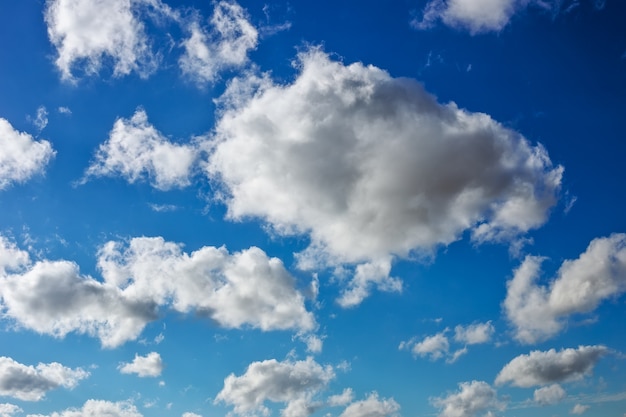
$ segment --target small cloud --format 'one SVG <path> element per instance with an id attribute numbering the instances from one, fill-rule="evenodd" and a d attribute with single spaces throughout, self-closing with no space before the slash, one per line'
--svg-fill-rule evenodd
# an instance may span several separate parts
<path id="1" fill-rule="evenodd" d="M 134 373 L 141 377 L 155 377 L 160 376 L 163 369 L 163 363 L 160 355 L 156 352 L 152 352 L 143 357 L 136 354 L 134 360 L 130 363 L 124 363 L 117 367 L 121 373 L 126 374 Z"/>
<path id="2" fill-rule="evenodd" d="M 570 410 L 570 414 L 580 415 L 586 412 L 590 407 L 589 405 L 585 405 L 577 404 Z"/>
<path id="3" fill-rule="evenodd" d="M 73 114 L 70 108 L 69 107 L 61 106 L 57 108 L 57 111 L 61 114 L 68 115 L 68 116 Z"/>
<path id="4" fill-rule="evenodd" d="M 150 203 L 149 205 L 152 210 L 156 212 L 172 212 L 176 211 L 181 207 L 171 204 L 162 204 Z"/>
<path id="5" fill-rule="evenodd" d="M 45 106 L 39 106 L 36 113 L 36 117 L 27 116 L 28 121 L 32 123 L 38 130 L 40 132 L 47 126 L 48 122 L 48 113 Z"/>

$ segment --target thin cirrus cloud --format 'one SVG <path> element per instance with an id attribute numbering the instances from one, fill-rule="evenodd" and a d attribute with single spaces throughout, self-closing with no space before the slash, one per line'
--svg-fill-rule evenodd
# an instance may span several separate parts
<path id="1" fill-rule="evenodd" d="M 157 377 L 161 375 L 164 366 L 160 354 L 156 352 L 151 352 L 144 356 L 136 354 L 134 360 L 129 363 L 123 363 L 118 366 L 119 371 L 124 374 L 135 374 L 140 377 Z"/>
<path id="2" fill-rule="evenodd" d="M 61 387 L 71 389 L 77 386 L 81 380 L 87 378 L 90 374 L 86 371 L 80 368 L 72 369 L 55 362 L 46 364 L 42 362 L 35 366 L 22 364 L 8 357 L 2 356 L 0 359 L 0 395 L 4 396 L 8 396 L 25 401 L 39 401 L 43 399 L 47 392 Z"/>
<path id="3" fill-rule="evenodd" d="M 556 383 L 579 380 L 590 374 L 597 362 L 610 351 L 605 346 L 598 345 L 594 346 L 581 346 L 576 349 L 569 348 L 558 351 L 551 349 L 547 351 L 535 351 L 516 357 L 503 367 L 497 376 L 495 381 L 497 385 L 509 384 L 514 386 L 526 388 L 536 386 L 541 386 Z"/>
<path id="4" fill-rule="evenodd" d="M 43 172 L 49 161 L 56 155 L 49 141 L 44 140 L 35 140 L 32 135 L 16 130 L 5 118 L 0 118 L 0 191 L 16 183 L 22 183 Z"/>
<path id="5" fill-rule="evenodd" d="M 505 410 L 506 404 L 498 399 L 495 389 L 485 381 L 475 381 L 459 383 L 459 388 L 458 392 L 451 393 L 444 397 L 431 398 L 431 403 L 436 407 L 440 409 L 438 417 L 472 417 L 482 415 L 491 415 L 492 410 Z"/>
<path id="6" fill-rule="evenodd" d="M 547 339 L 555 335 L 565 327 L 569 316 L 576 313 L 587 313 L 595 309 L 603 300 L 626 293 L 626 234 L 614 234 L 608 237 L 594 239 L 577 259 L 564 261 L 553 279 L 545 287 L 536 283 L 540 275 L 540 267 L 545 258 L 528 255 L 507 285 L 507 293 L 503 306 L 507 317 L 514 328 L 516 338 L 523 343 L 533 343 Z"/>
<path id="7" fill-rule="evenodd" d="M 393 78 L 383 70 L 358 63 L 347 65 L 333 61 L 318 48 L 299 54 L 299 74 L 292 84 L 277 85 L 267 78 L 250 77 L 249 81 L 257 85 L 256 94 L 246 94 L 246 80 L 231 83 L 235 91 L 228 99 L 209 144 L 210 156 L 206 169 L 209 176 L 222 182 L 230 220 L 254 217 L 264 220 L 280 235 L 309 234 L 311 245 L 298 255 L 299 266 L 304 269 L 360 263 L 368 270 L 349 282 L 342 305 L 354 306 L 367 296 L 371 287 L 399 291 L 399 280 L 387 276 L 392 256 L 408 257 L 416 251 L 428 251 L 459 239 L 463 232 L 470 231 L 476 242 L 509 240 L 543 224 L 558 198 L 563 168 L 553 166 L 545 149 L 540 145 L 533 146 L 519 134 L 501 125 L 485 114 L 465 112 L 453 103 L 441 105 L 414 80 Z"/>
<path id="8" fill-rule="evenodd" d="M 190 254 L 183 253 L 180 245 L 157 238 L 134 238 L 126 248 L 122 242 L 109 242 L 100 249 L 98 263 L 104 282 L 80 274 L 78 265 L 68 261 L 31 261 L 28 253 L 19 249 L 3 236 L 0 240 L 0 295 L 5 316 L 20 326 L 44 334 L 62 337 L 73 331 L 99 338 L 103 347 L 112 348 L 139 337 L 146 324 L 157 319 L 159 307 L 166 307 L 183 314 L 194 311 L 205 315 L 221 326 L 227 328 L 251 327 L 263 330 L 293 330 L 302 335 L 314 331 L 317 327 L 313 314 L 306 310 L 304 297 L 294 286 L 294 281 L 278 258 L 270 258 L 260 249 L 254 247 L 231 255 L 225 248 L 204 247 Z"/>
<path id="9" fill-rule="evenodd" d="M 93 160 L 80 183 L 84 184 L 92 177 L 105 177 L 120 176 L 130 183 L 141 181 L 147 181 L 154 187 L 160 190 L 168 190 L 174 188 L 181 188 L 189 185 L 193 166 L 197 156 L 197 149 L 192 144 L 179 144 L 170 141 L 149 122 L 145 110 L 139 108 L 130 119 L 120 118 L 116 120 L 107 140 L 100 145 Z"/>

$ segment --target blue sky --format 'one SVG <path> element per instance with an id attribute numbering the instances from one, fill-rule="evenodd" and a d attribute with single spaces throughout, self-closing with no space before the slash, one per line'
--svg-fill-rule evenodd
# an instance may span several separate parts
<path id="1" fill-rule="evenodd" d="M 0 5 L 0 417 L 43 416 L 68 417 L 252 416 L 321 417 L 625 416 L 626 231 L 623 162 L 625 143 L 626 52 L 625 5 L 616 0 L 476 0 L 306 1 L 24 0 Z"/>

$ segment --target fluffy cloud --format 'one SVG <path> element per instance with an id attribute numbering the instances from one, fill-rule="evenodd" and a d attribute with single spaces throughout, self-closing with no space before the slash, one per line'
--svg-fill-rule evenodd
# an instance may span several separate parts
<path id="1" fill-rule="evenodd" d="M 486 343 L 489 342 L 495 331 L 494 327 L 490 321 L 485 323 L 476 323 L 466 326 L 457 325 L 455 328 L 455 334 L 454 338 L 456 342 L 464 343 L 469 345 Z"/>
<path id="2" fill-rule="evenodd" d="M 184 53 L 178 62 L 183 73 L 199 84 L 214 82 L 220 71 L 241 66 L 248 62 L 248 52 L 256 48 L 258 40 L 258 31 L 248 20 L 244 9 L 238 3 L 222 1 L 215 5 L 213 16 L 210 20 L 213 30 L 210 32 L 195 21 L 188 26 L 189 38 L 183 41 Z"/>
<path id="3" fill-rule="evenodd" d="M 166 242 L 161 238 L 133 238 L 126 249 L 119 242 L 108 242 L 101 250 L 98 264 L 104 278 L 104 283 L 87 276 L 81 276 L 77 265 L 67 261 L 39 261 L 32 264 L 27 253 L 18 249 L 5 238 L 0 238 L 0 295 L 5 316 L 14 320 L 17 324 L 41 333 L 62 337 L 71 332 L 85 333 L 99 338 L 104 347 L 116 347 L 129 340 L 135 340 L 148 322 L 156 319 L 159 307 L 164 306 L 180 312 L 195 311 L 209 317 L 217 324 L 230 328 L 249 326 L 266 330 L 287 329 L 307 332 L 315 329 L 316 325 L 313 315 L 305 309 L 303 295 L 294 288 L 294 281 L 279 259 L 269 257 L 257 247 L 230 255 L 224 248 L 204 247 L 190 254 L 183 253 L 179 244 Z"/>
<path id="4" fill-rule="evenodd" d="M 562 387 L 558 384 L 555 384 L 537 389 L 534 392 L 534 401 L 541 405 L 551 405 L 555 404 L 559 402 L 564 398 L 566 394 Z"/>
<path id="5" fill-rule="evenodd" d="M 300 267 L 307 268 L 344 263 L 381 263 L 393 256 L 408 257 L 415 251 L 429 251 L 440 245 L 451 243 L 469 230 L 477 242 L 506 239 L 542 225 L 556 201 L 563 168 L 553 167 L 544 147 L 532 145 L 520 135 L 496 122 L 487 115 L 460 110 L 453 102 L 442 106 L 414 80 L 393 78 L 383 70 L 358 63 L 348 65 L 332 61 L 324 52 L 314 49 L 299 55 L 299 74 L 292 84 L 276 85 L 268 79 L 251 78 L 250 82 L 259 86 L 254 94 L 242 79 L 232 83 L 234 93 L 227 97 L 210 146 L 211 155 L 207 167 L 207 174 L 223 183 L 229 219 L 256 217 L 267 221 L 278 234 L 309 234 L 312 243 L 299 257 Z M 365 294 L 362 283 L 351 283 L 344 303 L 351 305 Z M 397 288 L 396 281 L 375 274 L 361 280 L 371 285 L 382 282 L 382 287 Z"/>
<path id="6" fill-rule="evenodd" d="M 0 417 L 11 417 L 15 414 L 23 411 L 21 408 L 13 404 L 7 403 L 0 403 Z"/>
<path id="7" fill-rule="evenodd" d="M 590 243 L 585 252 L 576 259 L 563 262 L 556 275 L 546 287 L 536 284 L 543 258 L 531 256 L 527 257 L 507 285 L 507 295 L 503 305 L 508 318 L 515 328 L 517 339 L 525 343 L 534 343 L 548 338 L 559 332 L 566 324 L 566 318 L 573 313 L 584 313 L 592 311 L 604 300 L 626 292 L 626 234 L 614 234 L 609 237 L 595 239 Z"/>
<path id="8" fill-rule="evenodd" d="M 33 176 L 43 172 L 44 168 L 55 154 L 50 143 L 44 140 L 37 141 L 28 133 L 16 131 L 13 127 L 6 119 L 0 118 L 0 191 L 15 183 L 25 182 Z"/>
<path id="9" fill-rule="evenodd" d="M 65 410 L 61 412 L 55 412 L 47 416 L 41 415 L 30 415 L 27 417 L 87 417 L 96 416 L 119 417 L 144 417 L 131 402 L 112 402 L 101 400 L 95 400 L 91 399 L 86 401 L 82 408 L 78 409 L 73 408 Z"/>
<path id="10" fill-rule="evenodd" d="M 439 333 L 432 336 L 425 337 L 422 341 L 415 344 L 412 349 L 413 353 L 422 357 L 427 356 L 434 360 L 438 359 L 448 354 L 449 348 L 449 342 L 447 337 L 443 333 Z"/>
<path id="11" fill-rule="evenodd" d="M 532 0 L 430 0 L 426 5 L 423 12 L 423 18 L 421 21 L 415 20 L 412 22 L 415 27 L 421 29 L 427 29 L 431 27 L 439 20 L 451 27 L 467 30 L 472 34 L 491 31 L 498 31 L 505 27 L 517 9 L 525 7 Z"/>
<path id="12" fill-rule="evenodd" d="M 500 385 L 509 383 L 514 386 L 523 387 L 529 387 L 582 379 L 586 375 L 590 374 L 597 361 L 609 351 L 605 346 L 581 346 L 576 349 L 570 348 L 557 351 L 553 349 L 546 351 L 533 351 L 526 355 L 520 355 L 505 365 L 496 378 L 496 384 Z"/>
<path id="13" fill-rule="evenodd" d="M 130 119 L 121 118 L 116 121 L 107 141 L 100 145 L 94 160 L 85 173 L 84 182 L 90 177 L 99 176 L 121 176 L 131 183 L 142 180 L 147 177 L 152 186 L 161 190 L 187 186 L 190 181 L 191 169 L 197 155 L 194 146 L 174 143 L 166 138 L 148 122 L 148 117 L 144 110 L 138 109 Z"/>
<path id="14" fill-rule="evenodd" d="M 432 404 L 440 409 L 439 417 L 473 417 L 489 410 L 496 409 L 500 410 L 505 407 L 497 398 L 496 392 L 488 383 L 481 381 L 473 381 L 469 382 L 464 382 L 459 384 L 459 392 L 450 394 L 446 397 L 440 397 L 431 399 Z"/>
<path id="15" fill-rule="evenodd" d="M 130 363 L 121 364 L 118 368 L 122 374 L 127 374 L 133 373 L 141 377 L 156 377 L 160 376 L 163 369 L 163 363 L 160 355 L 156 352 L 152 352 L 143 357 L 136 354 L 134 360 Z"/>
<path id="16" fill-rule="evenodd" d="M 114 76 L 126 75 L 134 71 L 143 76 L 147 76 L 155 70 L 158 64 L 157 58 L 152 52 L 142 23 L 137 14 L 141 8 L 149 7 L 161 14 L 169 14 L 169 9 L 158 0 L 112 0 L 95 2 L 90 0 L 47 0 L 45 11 L 45 21 L 47 25 L 49 38 L 57 51 L 56 65 L 61 72 L 62 78 L 69 81 L 75 80 L 73 71 L 78 68 L 87 75 L 97 74 L 105 61 L 110 60 L 114 63 L 113 72 Z"/>
<path id="17" fill-rule="evenodd" d="M 10 358 L 2 356 L 0 359 L 0 395 L 9 396 L 26 401 L 38 401 L 44 398 L 46 393 L 51 390 L 61 387 L 72 389 L 77 385 L 79 381 L 89 376 L 89 373 L 80 368 L 72 369 L 55 362 L 47 364 L 40 363 L 36 366 L 24 365 Z M 0 404 L 0 415 L 5 414 L 11 414 L 11 404 Z"/>
<path id="18" fill-rule="evenodd" d="M 394 415 L 399 411 L 400 407 L 398 403 L 393 398 L 380 400 L 377 393 L 372 393 L 364 400 L 358 401 L 351 404 L 341 413 L 340 417 L 385 417 Z"/>
<path id="19" fill-rule="evenodd" d="M 341 394 L 333 395 L 327 398 L 327 404 L 332 407 L 337 406 L 341 406 L 346 405 L 352 402 L 354 395 L 352 388 L 346 388 Z"/>
<path id="20" fill-rule="evenodd" d="M 251 363 L 242 376 L 229 375 L 224 381 L 224 387 L 217 395 L 215 402 L 222 402 L 234 406 L 234 412 L 243 416 L 260 414 L 266 414 L 270 411 L 263 404 L 268 401 L 286 404 L 286 408 L 281 412 L 284 417 L 305 417 L 309 415 L 319 406 L 313 402 L 313 397 L 331 381 L 336 376 L 331 366 L 322 366 L 309 357 L 303 361 L 288 361 L 279 362 L 274 359 Z"/>

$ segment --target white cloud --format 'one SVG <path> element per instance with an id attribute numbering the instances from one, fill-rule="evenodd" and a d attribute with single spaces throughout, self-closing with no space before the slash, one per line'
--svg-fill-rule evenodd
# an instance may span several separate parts
<path id="1" fill-rule="evenodd" d="M 399 411 L 400 407 L 398 403 L 392 398 L 382 400 L 378 398 L 378 394 L 374 392 L 368 396 L 365 400 L 355 402 L 347 406 L 345 410 L 341 413 L 339 417 L 385 417 L 394 415 Z"/>
<path id="2" fill-rule="evenodd" d="M 96 416 L 119 417 L 144 417 L 131 402 L 113 402 L 91 399 L 86 401 L 82 408 L 72 408 L 59 412 L 54 412 L 51 414 L 46 416 L 42 415 L 29 415 L 26 417 L 89 417 Z"/>
<path id="3" fill-rule="evenodd" d="M 19 407 L 13 404 L 7 403 L 0 403 L 0 417 L 13 417 L 14 414 L 19 413 L 24 411 Z"/>
<path id="4" fill-rule="evenodd" d="M 431 360 L 435 360 L 443 357 L 447 355 L 449 350 L 449 343 L 448 339 L 443 332 L 434 335 L 425 337 L 422 341 L 415 344 L 412 349 L 412 352 L 417 355 L 424 357 L 430 357 Z"/>
<path id="5" fill-rule="evenodd" d="M 464 382 L 459 384 L 459 391 L 456 393 L 452 393 L 445 397 L 440 397 L 431 399 L 432 404 L 440 409 L 439 417 L 472 417 L 494 409 L 500 410 L 504 409 L 504 404 L 497 400 L 496 392 L 488 383 L 481 381 L 472 381 L 470 382 Z"/>
<path id="6" fill-rule="evenodd" d="M 344 406 L 352 402 L 354 395 L 352 388 L 345 388 L 342 393 L 330 396 L 327 400 L 327 404 L 332 407 L 340 406 Z"/>
<path id="7" fill-rule="evenodd" d="M 131 183 L 147 179 L 153 187 L 162 190 L 186 187 L 190 182 L 191 169 L 197 157 L 195 148 L 191 145 L 173 143 L 166 138 L 148 122 L 148 117 L 144 110 L 138 109 L 130 119 L 117 119 L 107 141 L 100 145 L 94 160 L 85 173 L 84 183 L 89 177 L 110 176 L 121 176 Z"/>
<path id="8" fill-rule="evenodd" d="M 469 345 L 486 343 L 490 341 L 495 331 L 494 327 L 490 321 L 485 323 L 476 323 L 466 326 L 457 325 L 455 328 L 455 334 L 454 338 L 456 342 L 464 343 Z"/>
<path id="9" fill-rule="evenodd" d="M 25 401 L 38 401 L 44 398 L 47 392 L 54 389 L 62 387 L 71 389 L 75 387 L 79 381 L 88 377 L 89 373 L 80 368 L 72 369 L 55 362 L 47 364 L 40 363 L 36 366 L 26 365 L 20 363 L 8 357 L 2 356 L 0 359 L 0 395 L 13 397 Z M 9 412 L 10 407 L 6 407 L 5 413 Z M 0 407 L 0 416 L 3 412 Z"/>
<path id="10" fill-rule="evenodd" d="M 81 276 L 77 265 L 67 261 L 39 261 L 32 264 L 27 253 L 18 249 L 5 238 L 0 238 L 0 295 L 5 316 L 14 320 L 20 326 L 42 333 L 62 337 L 71 332 L 83 333 L 98 337 L 104 347 L 114 347 L 138 338 L 146 324 L 156 319 L 159 307 L 164 306 L 180 312 L 196 311 L 209 317 L 222 327 L 237 328 L 248 326 L 265 330 L 289 329 L 304 333 L 314 330 L 316 325 L 313 315 L 304 307 L 304 296 L 294 288 L 294 281 L 279 259 L 269 257 L 261 250 L 255 247 L 230 255 L 225 248 L 205 247 L 191 254 L 183 253 L 179 244 L 166 242 L 161 238 L 135 238 L 130 241 L 128 248 L 117 242 L 109 242 L 102 247 L 98 263 L 104 278 L 104 283 L 87 276 Z"/>
<path id="11" fill-rule="evenodd" d="M 567 394 L 559 384 L 554 384 L 536 389 L 534 392 L 533 398 L 535 402 L 541 405 L 551 405 L 559 403 L 565 396 Z"/>
<path id="12" fill-rule="evenodd" d="M 531 1 L 528 0 L 430 0 L 426 5 L 423 12 L 423 17 L 421 21 L 415 20 L 411 23 L 418 29 L 427 29 L 431 27 L 439 20 L 451 27 L 466 30 L 473 34 L 492 31 L 499 31 L 505 27 L 515 12 L 524 7 Z"/>
<path id="13" fill-rule="evenodd" d="M 354 276 L 346 287 L 337 301 L 340 306 L 347 308 L 356 306 L 369 296 L 371 288 L 375 286 L 379 290 L 389 292 L 402 292 L 402 280 L 389 276 L 391 268 L 391 259 L 387 258 L 372 262 L 363 263 L 356 266 Z"/>
<path id="14" fill-rule="evenodd" d="M 214 13 L 210 20 L 212 30 L 210 31 L 203 27 L 195 20 L 186 28 L 190 35 L 183 43 L 185 51 L 179 60 L 179 64 L 183 74 L 200 84 L 210 83 L 216 80 L 219 72 L 227 69 L 240 67 L 248 62 L 248 52 L 256 48 L 258 41 L 258 31 L 248 20 L 244 9 L 235 2 L 221 1 L 215 4 Z"/>
<path id="15" fill-rule="evenodd" d="M 67 115 L 71 115 L 72 113 L 71 109 L 69 107 L 61 106 L 57 109 L 59 113 Z"/>
<path id="16" fill-rule="evenodd" d="M 4 118 L 0 118 L 0 191 L 15 183 L 23 183 L 35 175 L 43 172 L 50 159 L 54 157 L 55 153 L 50 143 L 44 140 L 36 141 L 30 134 L 15 130 L 11 124 Z"/>
<path id="17" fill-rule="evenodd" d="M 583 253 L 577 259 L 564 261 L 553 279 L 545 286 L 536 284 L 543 258 L 531 256 L 527 257 L 507 285 L 507 295 L 503 305 L 507 317 L 515 328 L 517 339 L 525 343 L 534 343 L 548 338 L 556 334 L 566 325 L 568 316 L 575 313 L 586 313 L 592 311 L 604 300 L 626 292 L 626 234 L 614 234 L 609 237 L 594 239 Z"/>
<path id="18" fill-rule="evenodd" d="M 90 0 L 47 0 L 45 11 L 45 21 L 47 25 L 49 39 L 56 49 L 58 55 L 55 62 L 64 80 L 75 81 L 73 72 L 78 69 L 88 75 L 98 74 L 104 62 L 113 61 L 113 76 L 127 75 L 134 71 L 145 77 L 154 71 L 158 64 L 158 59 L 152 52 L 143 24 L 137 15 L 141 7 L 150 7 L 161 14 L 167 14 L 170 10 L 158 0 L 111 0 L 94 2 Z"/>
<path id="19" fill-rule="evenodd" d="M 263 404 L 267 401 L 286 404 L 286 408 L 282 412 L 283 417 L 305 417 L 311 414 L 319 405 L 313 402 L 313 397 L 335 377 L 334 371 L 330 365 L 322 366 L 309 357 L 303 361 L 288 361 L 279 362 L 274 359 L 251 363 L 242 376 L 229 375 L 224 381 L 224 386 L 215 399 L 215 403 L 222 402 L 234 406 L 234 412 L 243 416 L 262 414 L 266 415 L 269 411 Z"/>
<path id="20" fill-rule="evenodd" d="M 358 63 L 347 65 L 331 61 L 325 53 L 314 49 L 299 55 L 300 73 L 292 84 L 273 84 L 268 78 L 250 77 L 257 90 L 246 88 L 246 80 L 233 81 L 212 140 L 208 145 L 211 152 L 207 170 L 210 177 L 223 182 L 229 219 L 257 217 L 269 223 L 277 234 L 309 234 L 311 245 L 298 256 L 300 267 L 309 269 L 343 263 L 384 263 L 393 256 L 408 257 L 414 252 L 427 251 L 455 241 L 467 230 L 477 242 L 508 239 L 542 225 L 556 201 L 563 168 L 553 167 L 544 147 L 531 145 L 522 136 L 496 122 L 487 115 L 460 110 L 453 102 L 442 106 L 414 80 L 393 78 L 383 70 Z M 387 288 L 399 289 L 399 281 L 378 275 L 352 282 L 341 302 L 352 306 L 368 293 L 362 289 L 380 283 Z"/>
<path id="21" fill-rule="evenodd" d="M 508 384 L 519 387 L 526 387 L 578 380 L 591 373 L 592 369 L 600 358 L 608 353 L 608 349 L 600 345 L 596 346 L 581 346 L 576 349 L 570 348 L 557 351 L 553 349 L 546 351 L 533 351 L 526 355 L 520 355 L 509 362 L 499 373 L 496 378 L 496 385 Z"/>
<path id="22" fill-rule="evenodd" d="M 182 417 L 202 417 L 201 415 L 191 412 L 186 412 L 182 414 Z"/>
<path id="23" fill-rule="evenodd" d="M 48 113 L 45 106 L 39 106 L 37 110 L 36 116 L 34 118 L 27 116 L 29 120 L 37 129 L 40 132 L 47 126 L 48 122 Z"/>
<path id="24" fill-rule="evenodd" d="M 140 356 L 136 353 L 134 360 L 130 363 L 124 363 L 117 367 L 121 373 L 126 374 L 134 373 L 141 377 L 156 377 L 160 376 L 163 369 L 163 363 L 160 355 L 156 352 L 151 352 L 144 356 Z"/>
<path id="25" fill-rule="evenodd" d="M 590 407 L 591 406 L 587 405 L 575 404 L 573 408 L 570 410 L 570 414 L 580 415 L 586 412 Z"/>

